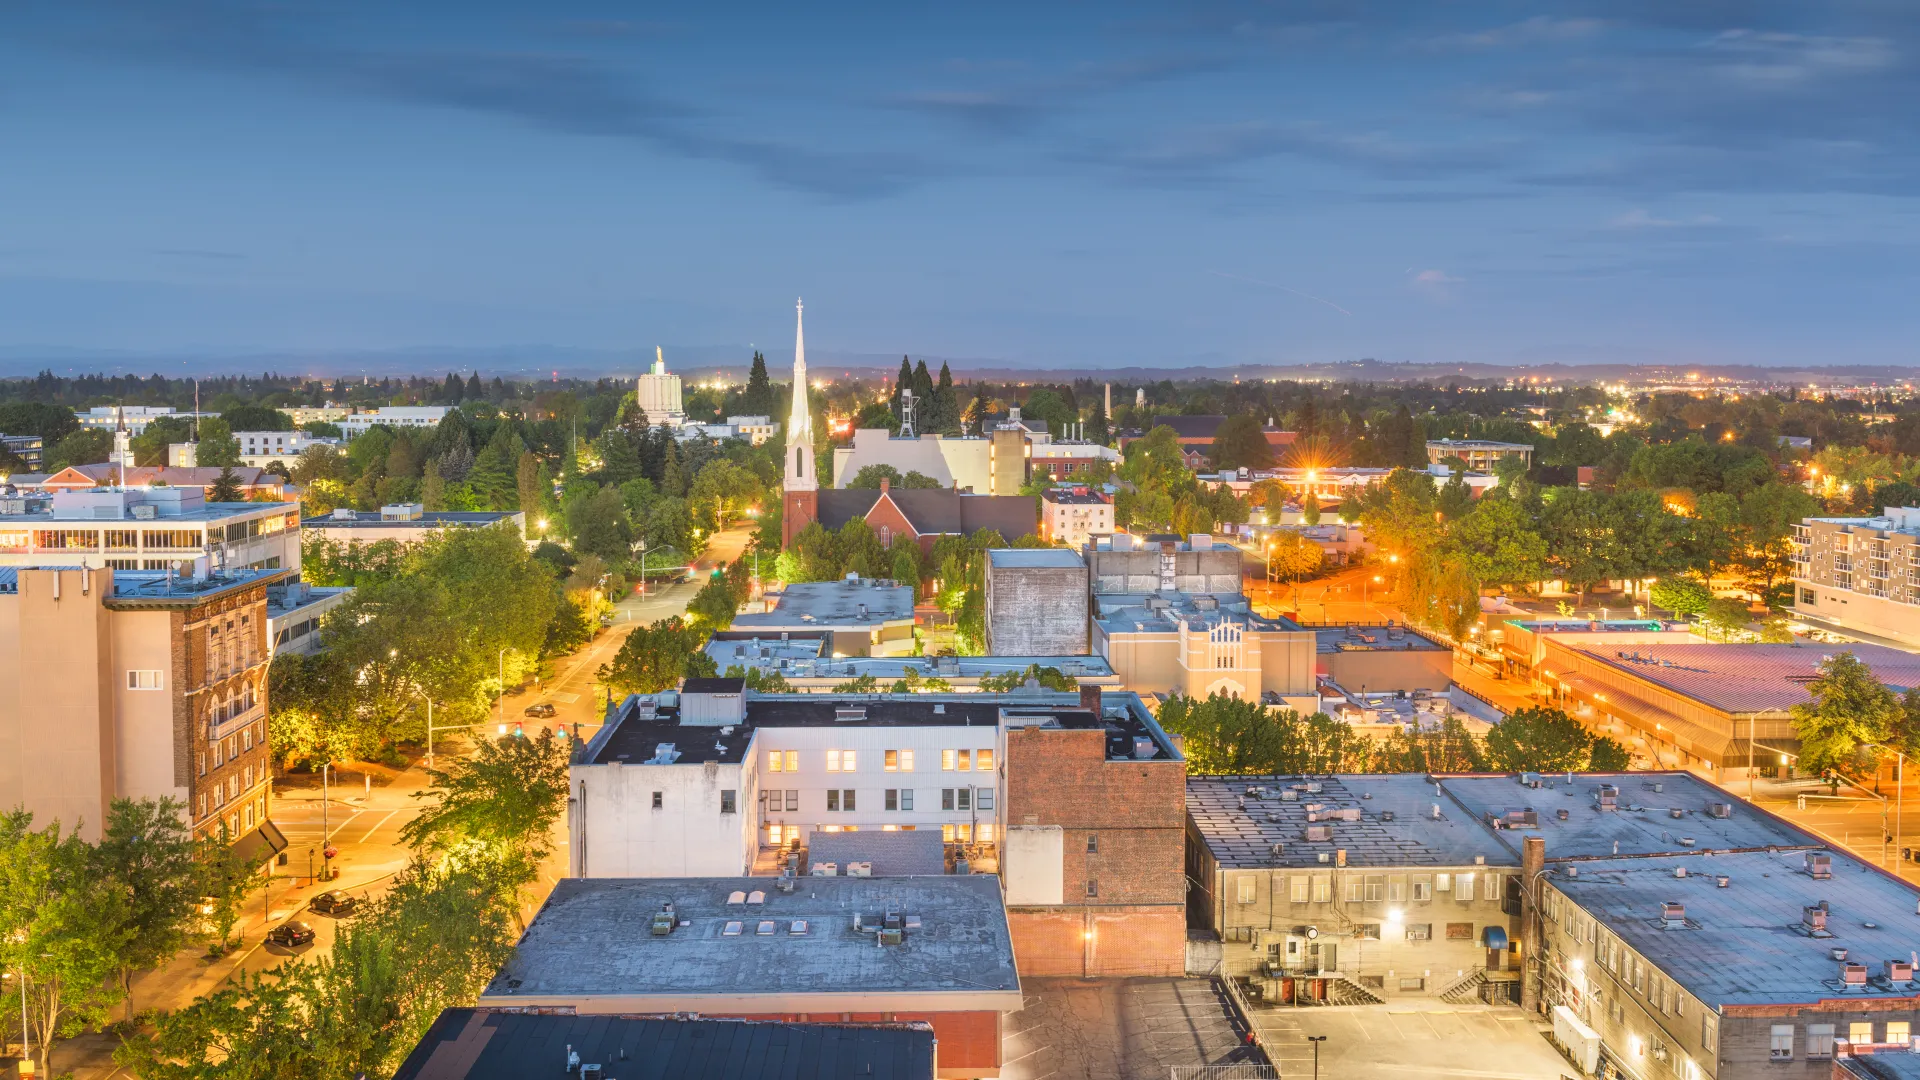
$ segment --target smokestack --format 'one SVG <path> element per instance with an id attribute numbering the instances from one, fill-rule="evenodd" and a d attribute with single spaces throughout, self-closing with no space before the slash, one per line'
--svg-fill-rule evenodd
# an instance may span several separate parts
<path id="1" fill-rule="evenodd" d="M 1540 880 L 1544 867 L 1544 836 L 1526 836 L 1523 847 L 1522 866 L 1520 928 L 1522 1009 L 1530 1013 L 1538 1013 L 1540 1009 L 1539 982 L 1543 967 L 1536 961 L 1536 951 L 1539 947 L 1538 890 L 1544 887 Z"/>

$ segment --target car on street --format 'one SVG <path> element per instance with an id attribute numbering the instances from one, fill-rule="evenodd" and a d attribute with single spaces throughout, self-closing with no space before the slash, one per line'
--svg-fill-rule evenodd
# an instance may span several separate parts
<path id="1" fill-rule="evenodd" d="M 312 943 L 315 939 L 315 932 L 311 926 L 303 922 L 290 920 L 276 927 L 267 934 L 267 943 L 291 948 Z"/>
<path id="2" fill-rule="evenodd" d="M 358 910 L 360 903 L 359 899 L 349 894 L 338 891 L 328 891 L 316 895 L 309 903 L 309 908 L 318 913 L 339 917 L 351 914 Z"/>
<path id="3" fill-rule="evenodd" d="M 545 701 L 528 706 L 524 711 L 525 716 L 540 718 L 554 717 L 557 713 L 556 707 L 551 703 Z"/>

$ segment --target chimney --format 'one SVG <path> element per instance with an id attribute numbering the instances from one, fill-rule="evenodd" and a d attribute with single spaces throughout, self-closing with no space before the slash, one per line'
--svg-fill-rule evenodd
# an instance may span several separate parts
<path id="1" fill-rule="evenodd" d="M 1544 869 L 1545 839 L 1540 836 L 1527 836 L 1522 844 L 1520 938 L 1522 970 L 1522 1009 L 1530 1013 L 1538 1013 L 1540 1009 L 1539 981 L 1535 973 L 1542 970 L 1535 960 L 1539 945 L 1537 892 L 1541 887 L 1540 878 Z"/>
<path id="2" fill-rule="evenodd" d="M 880 478 L 880 487 L 879 489 L 883 495 L 888 492 L 890 487 L 890 479 L 884 476 Z"/>
<path id="3" fill-rule="evenodd" d="M 1083 684 L 1079 686 L 1080 707 L 1099 715 L 1102 708 L 1102 692 L 1100 686 Z"/>

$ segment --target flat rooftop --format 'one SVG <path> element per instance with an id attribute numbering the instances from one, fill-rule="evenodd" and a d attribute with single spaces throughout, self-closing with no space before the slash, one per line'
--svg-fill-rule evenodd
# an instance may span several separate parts
<path id="1" fill-rule="evenodd" d="M 782 670 L 784 665 L 817 659 L 825 652 L 831 652 L 823 634 L 782 640 L 777 634 L 764 637 L 756 635 L 751 637 L 711 638 L 703 651 L 715 661 L 719 670 L 724 673 L 731 665 L 768 670 Z"/>
<path id="2" fill-rule="evenodd" d="M 990 566 L 998 568 L 1040 568 L 1085 570 L 1085 562 L 1078 552 L 1070 549 L 1052 548 L 1022 549 L 1018 548 L 998 548 L 987 551 Z M 1089 496 L 1082 501 L 1099 502 L 1104 500 Z M 1058 501 L 1072 501 L 1069 497 Z"/>
<path id="3" fill-rule="evenodd" d="M 1575 633 L 1668 632 L 1691 633 L 1691 624 L 1654 619 L 1606 620 L 1550 619 L 1507 619 L 1504 623 L 1538 634 Z"/>
<path id="4" fill-rule="evenodd" d="M 1750 849 L 1812 847 L 1825 842 L 1687 772 L 1631 773 L 1575 773 L 1570 784 L 1565 773 L 1539 774 L 1539 789 L 1524 785 L 1514 776 L 1443 777 L 1440 781 L 1448 794 L 1477 820 L 1516 809 L 1536 810 L 1537 828 L 1501 828 L 1494 835 L 1517 855 L 1526 835 L 1544 836 L 1548 860 Z M 1603 783 L 1618 787 L 1617 810 L 1600 810 L 1598 792 Z M 1709 807 L 1717 803 L 1727 806 L 1728 817 L 1715 817 Z"/>
<path id="5" fill-rule="evenodd" d="M 1826 658 L 1849 651 L 1869 667 L 1880 680 L 1898 691 L 1920 685 L 1920 655 L 1884 646 L 1863 643 L 1835 644 L 1806 642 L 1791 644 L 1751 643 L 1699 644 L 1640 644 L 1618 649 L 1593 646 L 1575 648 L 1584 656 L 1725 712 L 1781 712 L 1812 699 L 1806 686 Z"/>
<path id="6" fill-rule="evenodd" d="M 1343 627 L 1315 627 L 1316 651 L 1322 653 L 1357 651 L 1450 651 L 1447 647 L 1408 627 L 1397 625 L 1350 625 Z"/>
<path id="7" fill-rule="evenodd" d="M 913 620 L 913 587 L 888 583 L 881 579 L 861 579 L 826 582 L 793 583 L 786 586 L 772 612 L 737 614 L 732 625 L 735 632 L 759 629 L 791 629 L 812 626 L 869 626 L 880 622 Z"/>
<path id="8" fill-rule="evenodd" d="M 1907 1049 L 1883 1048 L 1868 1054 L 1859 1054 L 1839 1061 L 1850 1071 L 1847 1075 L 1855 1075 L 1873 1080 L 1920 1080 L 1920 1054 Z"/>
<path id="9" fill-rule="evenodd" d="M 867 1025 L 807 1024 L 725 1019 L 667 1019 L 596 1015 L 533 1014 L 450 1008 L 439 1016 L 396 1073 L 395 1080 L 519 1080 L 558 1073 L 570 1046 L 584 1064 L 604 1064 L 609 1076 L 673 1077 L 677 1080 L 779 1080 L 803 1076 L 871 1077 L 875 1080 L 932 1080 L 935 1074 L 934 1038 L 930 1025 L 902 1023 Z"/>
<path id="10" fill-rule="evenodd" d="M 1225 622 L 1235 622 L 1254 630 L 1297 631 L 1303 627 L 1283 617 L 1272 618 L 1255 613 L 1245 595 L 1238 593 L 1218 594 L 1170 592 L 1094 594 L 1099 613 L 1095 620 L 1107 634 L 1173 632 L 1180 620 L 1185 620 L 1190 629 L 1207 629 Z"/>
<path id="11" fill-rule="evenodd" d="M 1503 845 L 1481 823 L 1436 792 L 1436 785 L 1415 774 L 1368 774 L 1319 777 L 1275 776 L 1189 777 L 1186 792 L 1187 809 L 1195 828 L 1222 869 L 1331 866 L 1335 850 L 1345 850 L 1349 867 L 1470 866 L 1481 860 L 1492 866 L 1519 866 L 1519 854 Z M 1359 819 L 1314 822 L 1330 826 L 1327 840 L 1307 840 L 1308 815 L 1343 809 L 1358 811 Z M 1436 804 L 1442 809 L 1438 820 L 1431 815 Z"/>
<path id="12" fill-rule="evenodd" d="M 385 518 L 377 511 L 354 511 L 354 517 L 350 519 L 339 516 L 340 510 L 329 514 L 304 517 L 302 523 L 305 529 L 341 529 L 410 528 L 429 529 L 453 527 L 475 527 L 493 525 L 518 515 L 520 511 L 485 512 L 481 511 L 459 511 L 423 512 L 416 518 Z"/>
<path id="13" fill-rule="evenodd" d="M 946 873 L 945 844 L 939 829 L 921 829 L 910 831 L 867 830 L 833 833 L 817 830 L 808 833 L 806 846 L 809 865 L 833 862 L 840 873 L 846 874 L 849 862 L 870 862 L 872 876 L 932 876 Z"/>
<path id="14" fill-rule="evenodd" d="M 760 728 L 799 727 L 906 727 L 951 726 L 997 729 L 1001 724 L 1104 731 L 1109 760 L 1169 760 L 1179 756 L 1135 693 L 1104 694 L 1099 715 L 1081 706 L 1077 695 L 1059 692 L 864 694 L 811 693 L 771 694 L 747 691 L 743 724 L 718 726 L 681 723 L 677 697 L 631 695 L 610 714 L 606 728 L 575 756 L 576 764 L 643 764 L 655 759 L 662 744 L 671 743 L 678 754 L 671 764 L 738 763 L 749 750 L 752 736 Z M 1140 757 L 1141 738 L 1152 740 L 1151 757 Z"/>
<path id="15" fill-rule="evenodd" d="M 153 518 L 136 518 L 131 511 L 110 518 L 78 517 L 56 512 L 50 503 L 30 502 L 26 513 L 0 516 L 0 524 L 24 522 L 43 523 L 58 522 L 60 528 L 102 527 L 115 529 L 138 528 L 162 528 L 184 524 L 206 524 L 269 515 L 279 515 L 298 508 L 296 503 L 221 502 L 203 502 L 176 509 L 174 504 L 143 504 L 163 507 Z"/>
<path id="16" fill-rule="evenodd" d="M 1567 866 L 1550 866 L 1550 883 L 1709 1006 L 1811 1003 L 1837 998 L 1913 998 L 1914 988 L 1879 985 L 1843 990 L 1830 949 L 1843 948 L 1876 979 L 1886 959 L 1907 960 L 1920 945 L 1920 926 L 1913 917 L 1918 891 L 1838 851 L 1831 851 L 1831 880 L 1814 879 L 1806 872 L 1804 851 L 1757 852 L 1578 863 L 1578 877 L 1569 877 Z M 1801 929 L 1803 907 L 1829 903 L 1828 937 L 1813 938 Z M 1685 904 L 1685 929 L 1663 929 L 1661 904 L 1672 901 Z M 1721 874 L 1729 878 L 1726 888 L 1716 886 Z"/>
<path id="17" fill-rule="evenodd" d="M 562 879 L 482 996 L 484 1004 L 511 1005 L 519 999 L 667 998 L 718 994 L 749 1002 L 755 997 L 827 994 L 969 994 L 1010 992 L 1017 1009 L 1019 985 L 999 879 L 994 875 L 944 875 L 904 878 L 805 877 L 784 893 L 768 878 Z M 908 917 L 902 944 L 880 946 L 874 933 L 854 928 L 855 917 L 875 925 L 890 911 Z M 683 924 L 662 937 L 650 934 L 652 919 L 668 903 Z M 764 897 L 759 903 L 729 902 L 733 895 Z"/>
<path id="18" fill-rule="evenodd" d="M 836 657 L 819 655 L 818 647 L 791 647 L 777 640 L 742 649 L 738 642 L 710 642 L 705 650 L 722 672 L 735 665 L 780 673 L 789 679 L 842 680 L 868 675 L 888 684 L 913 672 L 923 677 L 972 682 L 982 677 L 1027 670 L 1031 666 L 1051 667 L 1075 679 L 1116 680 L 1110 662 L 1097 655 L 1048 656 L 1044 655 L 958 657 L 950 656 Z"/>

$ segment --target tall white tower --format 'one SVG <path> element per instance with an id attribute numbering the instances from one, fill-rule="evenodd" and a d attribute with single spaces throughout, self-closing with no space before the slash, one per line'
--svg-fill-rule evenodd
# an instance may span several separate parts
<path id="1" fill-rule="evenodd" d="M 796 340 L 791 407 L 787 423 L 782 527 L 783 545 L 790 545 L 794 536 L 808 525 L 818 520 L 818 490 L 814 449 L 814 435 L 807 384 L 804 342 L 803 304 L 796 302 Z"/>
<path id="2" fill-rule="evenodd" d="M 660 347 L 656 346 L 656 358 L 649 373 L 641 375 L 637 381 L 637 402 L 651 425 L 679 426 L 684 419 L 682 387 L 680 376 L 668 373 Z"/>

